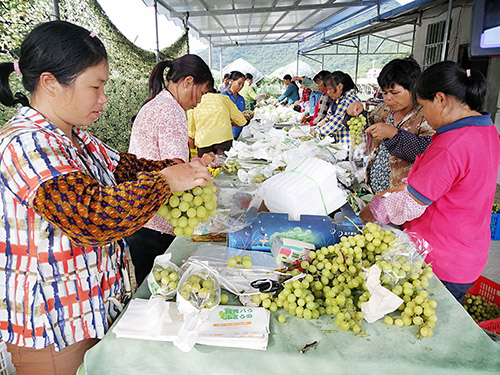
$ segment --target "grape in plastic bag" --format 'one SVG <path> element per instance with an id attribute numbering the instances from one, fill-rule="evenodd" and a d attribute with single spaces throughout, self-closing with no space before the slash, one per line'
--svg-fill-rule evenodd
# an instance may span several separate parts
<path id="1" fill-rule="evenodd" d="M 189 302 L 192 306 L 198 310 L 206 309 L 210 309 L 219 305 L 220 301 L 221 290 L 219 282 L 214 274 L 210 270 L 208 267 L 201 264 L 192 264 L 186 271 L 181 278 L 177 292 L 177 300 L 178 306 L 184 300 Z"/>
<path id="2" fill-rule="evenodd" d="M 171 254 L 163 254 L 156 257 L 154 263 L 152 270 L 147 278 L 147 283 L 150 291 L 153 297 L 162 297 L 166 299 L 172 299 L 176 294 L 178 284 L 182 275 L 182 271 L 178 266 L 171 262 Z"/>

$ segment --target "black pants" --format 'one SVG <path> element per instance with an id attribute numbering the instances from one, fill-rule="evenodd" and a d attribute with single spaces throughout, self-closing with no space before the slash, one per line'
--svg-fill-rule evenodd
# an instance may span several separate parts
<path id="1" fill-rule="evenodd" d="M 474 282 L 470 283 L 463 284 L 459 283 L 454 283 L 448 282 L 441 280 L 443 284 L 458 301 L 461 305 L 462 304 L 464 295 L 467 291 L 469 289 L 474 285 Z"/>
<path id="2" fill-rule="evenodd" d="M 224 142 L 201 148 L 197 149 L 198 153 L 198 157 L 200 157 L 204 154 L 207 153 L 212 152 L 215 154 L 224 154 L 225 151 L 229 151 L 230 150 L 232 146 L 233 140 L 229 140 Z"/>
<path id="3" fill-rule="evenodd" d="M 139 285 L 143 282 L 152 269 L 155 257 L 159 255 L 164 254 L 172 242 L 176 238 L 173 235 L 161 233 L 157 231 L 146 228 L 143 228 L 125 239 L 128 243 L 130 250 L 133 264 L 134 264 L 137 283 Z"/>

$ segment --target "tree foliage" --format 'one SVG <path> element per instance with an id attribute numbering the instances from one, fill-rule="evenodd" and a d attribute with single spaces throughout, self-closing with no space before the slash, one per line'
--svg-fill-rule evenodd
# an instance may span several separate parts
<path id="1" fill-rule="evenodd" d="M 125 152 L 128 148 L 132 117 L 137 113 L 147 96 L 147 84 L 148 76 L 155 64 L 155 54 L 137 47 L 130 41 L 114 26 L 96 0 L 60 0 L 60 19 L 80 25 L 97 34 L 106 47 L 109 57 L 110 77 L 105 90 L 109 100 L 101 116 L 90 130 L 111 146 Z M 0 62 L 17 60 L 20 45 L 25 35 L 38 24 L 53 19 L 53 1 L 47 0 L 34 2 L 26 0 L 0 0 Z M 160 58 L 174 58 L 185 54 L 187 50 L 187 33 L 184 33 L 173 45 L 160 51 Z M 0 124 L 4 124 L 17 110 L 0 105 Z M 10 79 L 13 92 L 23 91 L 20 77 L 13 74 Z"/>

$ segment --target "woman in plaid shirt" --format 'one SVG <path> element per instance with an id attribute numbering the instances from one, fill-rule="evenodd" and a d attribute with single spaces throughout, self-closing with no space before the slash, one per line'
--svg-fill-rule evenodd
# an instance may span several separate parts
<path id="1" fill-rule="evenodd" d="M 328 90 L 328 94 L 332 101 L 331 115 L 320 122 L 314 131 L 314 135 L 321 138 L 328 136 L 334 137 L 338 143 L 347 145 L 347 155 L 349 159 L 362 159 L 364 156 L 364 151 L 361 147 L 356 149 L 357 154 L 355 155 L 351 142 L 347 120 L 349 116 L 347 112 L 348 107 L 353 103 L 361 101 L 357 95 L 358 90 L 351 77 L 346 73 L 339 71 L 335 71 L 325 79 L 325 84 Z"/>
<path id="2" fill-rule="evenodd" d="M 111 149 L 83 127 L 91 125 L 99 116 L 107 99 L 103 90 L 109 75 L 106 50 L 95 34 L 68 22 L 54 21 L 39 25 L 29 34 L 21 45 L 19 62 L 0 64 L 0 103 L 10 106 L 21 104 L 18 114 L 0 130 L 0 209 L 2 216 L 0 231 L 0 335 L 7 345 L 18 374 L 67 374 L 76 372 L 86 350 L 102 338 L 119 311 L 119 301 L 123 301 L 127 281 L 125 249 L 121 239 L 142 227 L 168 198 L 171 190 L 180 191 L 202 184 L 212 177 L 201 162 L 174 165 L 171 160 L 151 161 Z M 13 95 L 8 84 L 11 72 L 22 74 L 23 85 L 31 95 L 31 101 L 21 94 Z M 199 96 L 194 85 L 186 89 L 191 90 L 193 100 Z"/>

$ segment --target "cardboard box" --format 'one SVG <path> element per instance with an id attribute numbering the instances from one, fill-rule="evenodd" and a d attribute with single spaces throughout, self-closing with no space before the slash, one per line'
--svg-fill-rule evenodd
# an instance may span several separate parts
<path id="1" fill-rule="evenodd" d="M 307 215 L 301 215 L 300 220 L 296 221 L 290 220 L 287 214 L 278 213 L 260 212 L 251 225 L 235 232 L 228 233 L 227 238 L 227 246 L 234 248 L 248 250 L 271 251 L 271 244 L 276 236 L 294 239 L 312 244 L 317 248 L 332 245 L 340 241 L 340 237 L 352 235 L 359 233 L 357 227 L 362 228 L 361 220 L 354 213 L 347 202 L 336 215 L 337 224 L 329 216 Z"/>
<path id="2" fill-rule="evenodd" d="M 285 263 L 290 264 L 298 260 L 307 259 L 309 251 L 315 249 L 315 245 L 305 242 L 277 236 L 274 240 L 271 251 L 278 264 L 282 264 Z"/>
<path id="3" fill-rule="evenodd" d="M 287 214 L 260 212 L 251 225 L 239 231 L 228 233 L 228 247 L 249 250 L 271 251 L 271 243 L 274 238 L 278 236 L 289 238 L 311 243 L 316 247 L 328 246 L 337 242 L 336 233 L 336 226 L 329 216 L 302 215 L 299 221 L 290 221 Z"/>

